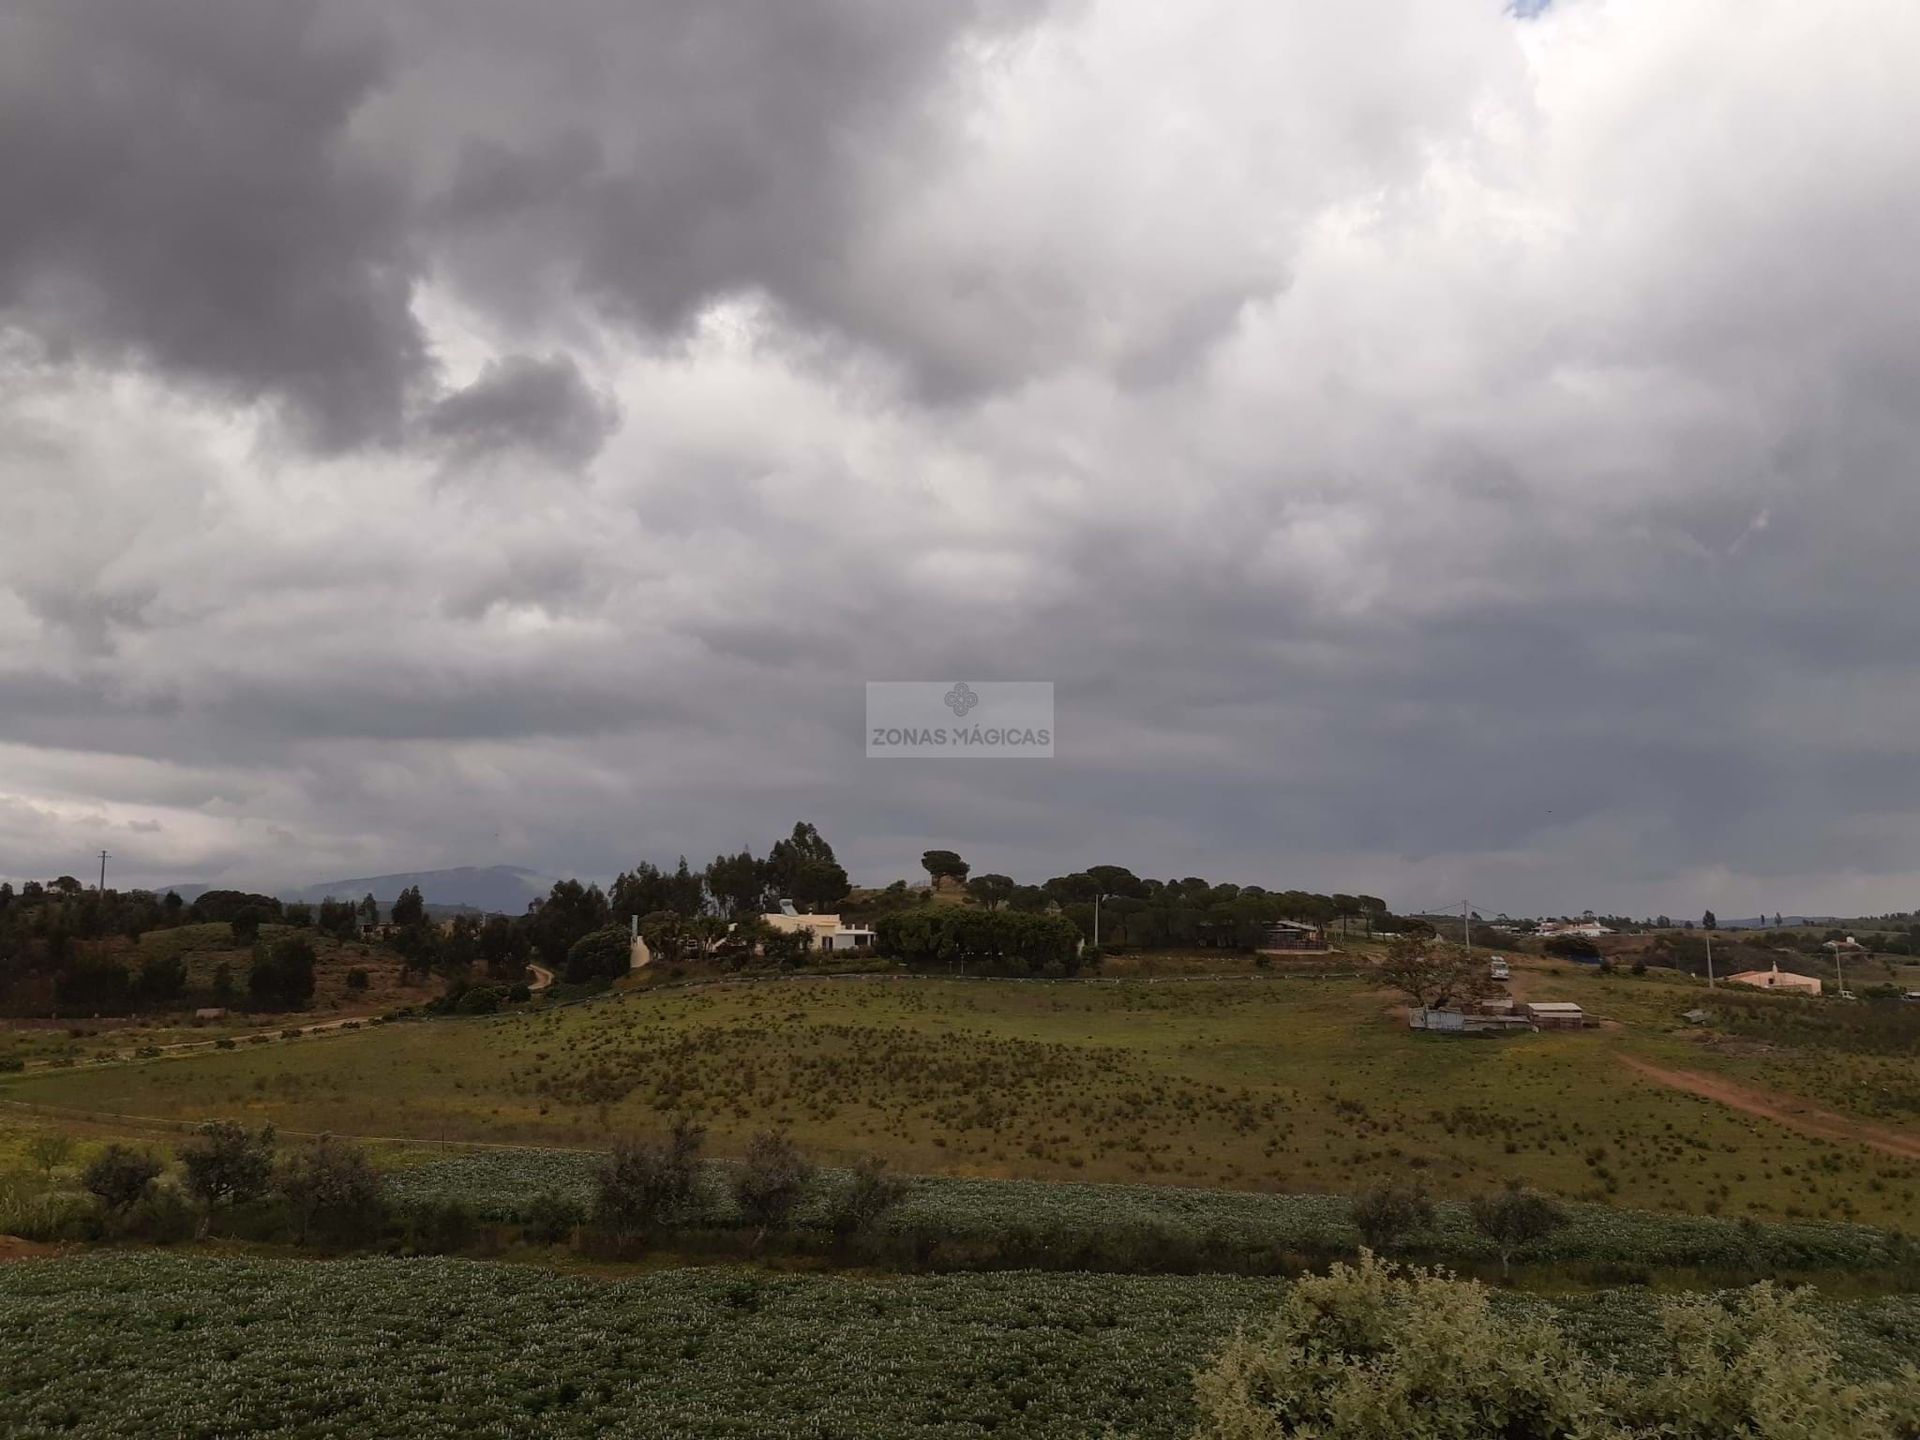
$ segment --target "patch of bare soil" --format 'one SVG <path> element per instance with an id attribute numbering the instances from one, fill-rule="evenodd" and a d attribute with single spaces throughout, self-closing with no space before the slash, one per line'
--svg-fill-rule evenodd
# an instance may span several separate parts
<path id="1" fill-rule="evenodd" d="M 1772 1090 L 1748 1086 L 1721 1077 L 1696 1072 L 1667 1069 L 1629 1054 L 1620 1057 L 1629 1068 L 1663 1085 L 1691 1093 L 1810 1136 L 1866 1146 L 1906 1159 L 1920 1159 L 1920 1135 L 1891 1127 L 1862 1122 Z"/>

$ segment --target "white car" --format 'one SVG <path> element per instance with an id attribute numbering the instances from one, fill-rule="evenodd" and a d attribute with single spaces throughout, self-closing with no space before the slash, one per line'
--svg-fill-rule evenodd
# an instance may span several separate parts
<path id="1" fill-rule="evenodd" d="M 1510 980 L 1510 968 L 1508 962 L 1498 956 L 1491 960 L 1489 970 L 1490 976 L 1493 980 L 1502 981 Z"/>

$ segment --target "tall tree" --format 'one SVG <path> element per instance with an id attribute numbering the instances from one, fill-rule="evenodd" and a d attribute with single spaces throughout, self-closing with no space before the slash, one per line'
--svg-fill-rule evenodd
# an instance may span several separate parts
<path id="1" fill-rule="evenodd" d="M 767 908 L 769 877 L 767 866 L 745 849 L 734 855 L 721 854 L 709 863 L 705 872 L 706 888 L 719 912 L 733 919 L 764 912 Z"/>
<path id="2" fill-rule="evenodd" d="M 927 871 L 936 889 L 944 879 L 963 884 L 972 868 L 955 851 L 940 849 L 931 849 L 924 852 L 921 858 L 921 867 Z"/>
<path id="3" fill-rule="evenodd" d="M 411 886 L 402 890 L 392 907 L 390 917 L 393 924 L 404 927 L 417 925 L 425 922 L 424 896 L 419 886 Z"/>
<path id="4" fill-rule="evenodd" d="M 1380 967 L 1381 978 L 1406 995 L 1415 1007 L 1440 1010 L 1452 1004 L 1470 1003 L 1492 994 L 1494 988 L 1486 966 L 1475 959 L 1464 947 L 1447 942 L 1403 939 L 1392 946 Z"/>
<path id="5" fill-rule="evenodd" d="M 533 944 L 543 964 L 557 971 L 565 970 L 569 951 L 574 943 L 589 932 L 607 925 L 610 915 L 607 899 L 597 886 L 582 886 L 576 879 L 557 881 L 549 894 L 530 915 L 528 924 Z"/>
<path id="6" fill-rule="evenodd" d="M 1018 887 L 1009 876 L 989 873 L 971 877 L 967 883 L 968 894 L 979 904 L 989 910 L 995 910 L 1006 904 Z"/>
<path id="7" fill-rule="evenodd" d="M 837 861 L 831 846 L 811 823 L 798 822 L 787 839 L 778 841 L 771 847 L 766 864 L 767 873 L 776 897 L 792 900 L 796 907 L 807 912 L 819 912 L 837 904 L 846 897 L 851 888 L 847 872 Z"/>

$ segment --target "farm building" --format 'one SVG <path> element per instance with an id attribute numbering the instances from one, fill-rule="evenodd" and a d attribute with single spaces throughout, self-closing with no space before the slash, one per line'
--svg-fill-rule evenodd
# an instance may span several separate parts
<path id="1" fill-rule="evenodd" d="M 1320 927 L 1305 923 L 1286 920 L 1276 920 L 1267 924 L 1256 948 L 1256 953 L 1284 953 L 1308 951 L 1324 951 L 1327 947 L 1324 931 Z"/>
<path id="2" fill-rule="evenodd" d="M 835 953 L 871 949 L 876 933 L 869 929 L 844 926 L 838 914 L 795 914 L 784 900 L 782 912 L 765 914 L 761 917 L 773 929 L 784 932 L 800 932 L 809 935 L 809 947 Z"/>
<path id="3" fill-rule="evenodd" d="M 1819 995 L 1822 988 L 1821 981 L 1816 977 L 1780 971 L 1776 961 L 1769 970 L 1740 972 L 1726 977 L 1729 983 L 1785 992 Z"/>
<path id="4" fill-rule="evenodd" d="M 1524 1006 L 1525 1016 L 1537 1029 L 1580 1029 L 1584 1024 L 1584 1014 L 1580 1005 L 1570 1002 L 1530 1002 Z"/>
<path id="5" fill-rule="evenodd" d="M 1513 1014 L 1468 1012 L 1412 1006 L 1408 1010 L 1409 1028 L 1449 1033 L 1484 1033 L 1531 1029 L 1531 1024 L 1525 1019 Z"/>

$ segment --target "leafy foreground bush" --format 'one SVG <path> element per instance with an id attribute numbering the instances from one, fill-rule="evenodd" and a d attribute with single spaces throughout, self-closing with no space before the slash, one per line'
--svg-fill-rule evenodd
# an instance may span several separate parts
<path id="1" fill-rule="evenodd" d="M 1546 1315 L 1495 1314 L 1486 1286 L 1423 1270 L 1401 1271 L 1365 1253 L 1357 1266 L 1336 1265 L 1327 1276 L 1303 1278 L 1288 1291 L 1276 1320 L 1261 1334 L 1238 1333 L 1195 1384 L 1202 1421 L 1195 1440 L 1271 1440 L 1302 1434 L 1329 1440 L 1594 1440 L 1737 1440 L 1741 1437 L 1849 1437 L 1853 1440 L 1893 1440 L 1920 1430 L 1920 1371 L 1908 1369 L 1896 1384 L 1872 1386 L 1841 1382 L 1827 1337 L 1798 1297 L 1759 1284 L 1731 1301 L 1695 1298 L 1662 1303 L 1658 1316 L 1667 1351 L 1658 1372 L 1629 1378 L 1593 1364 Z"/>

